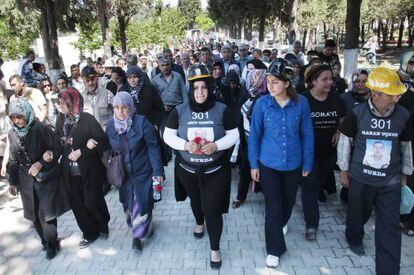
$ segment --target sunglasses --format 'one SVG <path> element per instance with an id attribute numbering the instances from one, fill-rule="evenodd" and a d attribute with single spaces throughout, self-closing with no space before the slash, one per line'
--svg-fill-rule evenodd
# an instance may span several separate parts
<path id="1" fill-rule="evenodd" d="M 408 63 L 408 65 L 414 65 L 414 60 L 410 60 Z"/>
<path id="2" fill-rule="evenodd" d="M 51 85 L 49 84 L 45 84 L 47 85 L 43 85 L 43 87 L 51 87 Z"/>
<path id="3" fill-rule="evenodd" d="M 353 82 L 355 83 L 365 83 L 368 81 L 366 80 L 362 80 L 362 81 L 358 79 Z"/>

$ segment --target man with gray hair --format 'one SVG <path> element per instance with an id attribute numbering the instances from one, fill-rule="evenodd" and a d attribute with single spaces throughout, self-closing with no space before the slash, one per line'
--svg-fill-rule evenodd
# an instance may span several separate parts
<path id="1" fill-rule="evenodd" d="M 168 48 L 164 49 L 161 56 L 169 60 L 171 65 L 171 70 L 180 74 L 184 81 L 185 79 L 185 74 L 183 69 L 181 66 L 174 63 L 174 57 L 172 52 L 171 49 Z M 159 74 L 161 72 L 159 66 L 156 68 L 155 74 Z"/>
<path id="2" fill-rule="evenodd" d="M 239 46 L 238 50 L 239 56 L 235 59 L 240 63 L 240 67 L 241 71 L 243 71 L 245 66 L 246 66 L 247 62 L 251 60 L 252 58 L 249 54 L 249 45 L 245 43 L 243 43 Z"/>

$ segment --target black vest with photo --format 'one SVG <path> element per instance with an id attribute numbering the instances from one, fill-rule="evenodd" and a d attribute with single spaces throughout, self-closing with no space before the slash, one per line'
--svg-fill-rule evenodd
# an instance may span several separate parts
<path id="1" fill-rule="evenodd" d="M 359 182 L 375 186 L 383 186 L 401 183 L 401 154 L 400 137 L 406 125 L 409 115 L 405 109 L 397 105 L 393 113 L 388 117 L 378 117 L 372 114 L 368 103 L 363 103 L 354 108 L 353 111 L 357 120 L 357 132 L 355 137 L 350 170 L 350 177 Z"/>
<path id="2" fill-rule="evenodd" d="M 201 146 L 207 143 L 212 143 L 225 136 L 225 129 L 223 123 L 223 117 L 226 107 L 227 106 L 217 101 L 212 108 L 205 112 L 192 112 L 188 103 L 179 105 L 176 108 L 178 115 L 178 136 L 186 140 L 193 141 Z M 184 150 L 179 150 L 179 155 L 186 163 L 194 167 L 200 166 L 211 167 L 218 162 L 225 152 L 226 151 L 217 151 L 210 155 L 205 155 L 200 151 L 190 153 Z"/>

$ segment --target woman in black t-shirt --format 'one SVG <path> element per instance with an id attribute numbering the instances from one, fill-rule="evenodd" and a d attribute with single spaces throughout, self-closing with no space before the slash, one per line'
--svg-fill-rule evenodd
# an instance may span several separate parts
<path id="1" fill-rule="evenodd" d="M 319 214 L 318 197 L 323 188 L 335 189 L 335 182 L 331 180 L 336 161 L 336 148 L 339 137 L 337 130 L 342 118 L 346 113 L 345 107 L 340 98 L 339 94 L 331 91 L 333 83 L 333 75 L 329 65 L 320 64 L 311 66 L 306 70 L 305 75 L 308 91 L 304 94 L 307 98 L 310 106 L 315 138 L 314 163 L 313 168 L 309 176 L 303 179 L 302 190 L 302 199 L 303 209 L 307 230 L 305 236 L 307 240 L 316 240 L 317 229 L 319 224 Z M 327 184 L 332 186 L 325 186 Z"/>
<path id="2" fill-rule="evenodd" d="M 191 202 L 191 207 L 197 224 L 194 231 L 194 237 L 202 238 L 204 234 L 204 220 L 208 230 L 211 252 L 210 264 L 213 269 L 221 267 L 220 241 L 223 225 L 222 213 L 227 213 L 230 196 L 231 170 L 229 166 L 228 150 L 234 145 L 239 137 L 238 129 L 230 108 L 219 102 L 216 102 L 210 82 L 210 76 L 206 67 L 200 63 L 190 67 L 188 77 L 190 85 L 189 102 L 178 105 L 171 112 L 163 135 L 165 143 L 177 151 L 175 162 L 175 193 L 177 201 L 183 201 L 189 195 Z"/>

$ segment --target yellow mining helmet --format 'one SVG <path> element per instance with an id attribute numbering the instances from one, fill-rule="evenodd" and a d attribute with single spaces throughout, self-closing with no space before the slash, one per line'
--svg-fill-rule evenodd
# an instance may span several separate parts
<path id="1" fill-rule="evenodd" d="M 385 94 L 393 96 L 398 95 L 405 93 L 407 89 L 400 79 L 397 73 L 393 70 L 388 68 L 382 67 L 377 67 L 369 74 L 366 86 L 373 91 L 381 92 Z"/>

